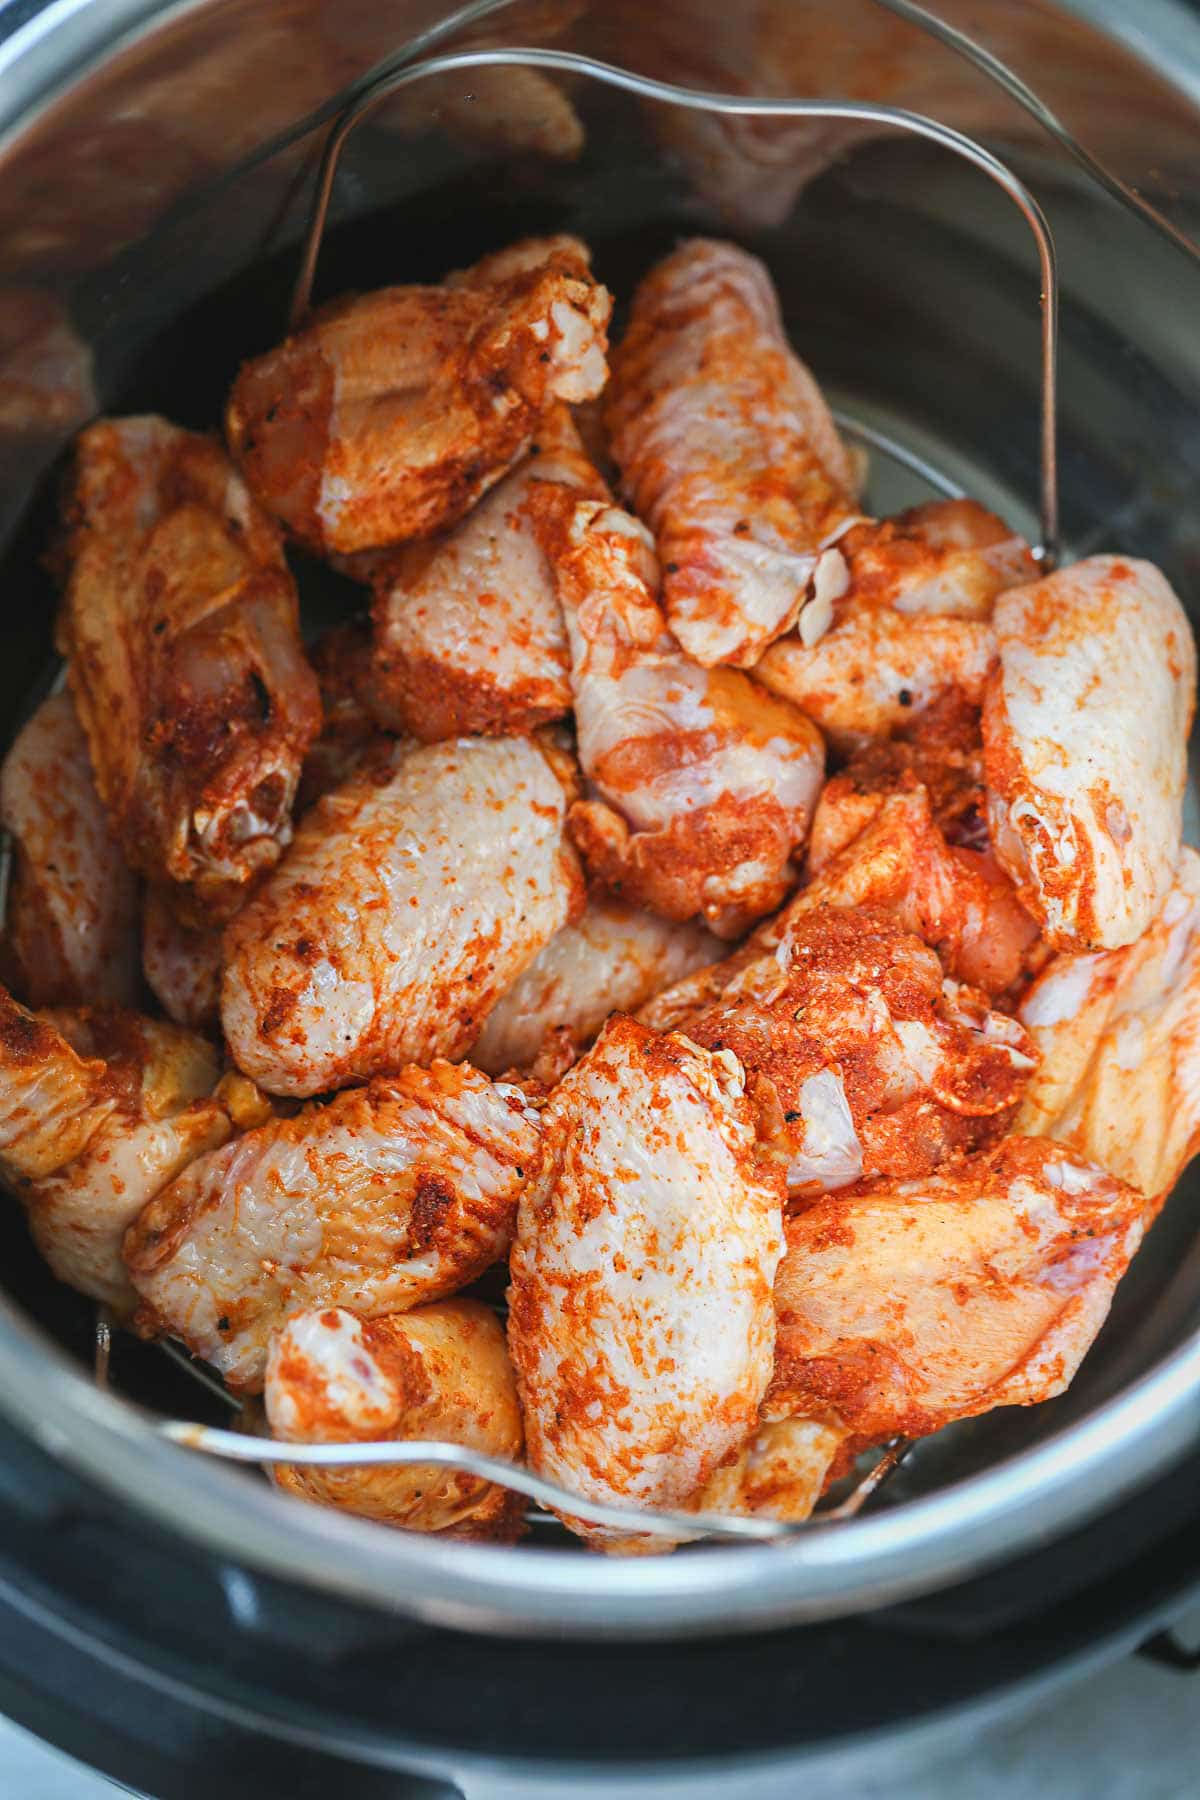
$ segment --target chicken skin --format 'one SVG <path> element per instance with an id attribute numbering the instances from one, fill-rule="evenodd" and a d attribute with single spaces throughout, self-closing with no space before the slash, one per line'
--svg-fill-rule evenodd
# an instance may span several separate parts
<path id="1" fill-rule="evenodd" d="M 171 890 L 153 885 L 146 890 L 142 911 L 141 957 L 144 980 L 165 1013 L 174 1023 L 214 1036 L 218 1028 L 222 956 L 222 932 L 220 926 L 192 923 L 180 917 Z"/>
<path id="2" fill-rule="evenodd" d="M 805 918 L 823 908 L 864 909 L 884 917 L 936 950 L 947 975 L 994 1000 L 1009 996 L 1042 958 L 1037 926 L 1020 905 L 1008 879 L 990 855 L 947 844 L 932 819 L 928 792 L 917 784 L 888 796 L 869 825 L 817 873 L 791 900 L 724 961 L 702 969 L 661 992 L 641 1009 L 640 1017 L 657 1030 L 688 1029 L 704 1009 L 733 994 L 763 996 L 780 981 L 779 949 Z"/>
<path id="3" fill-rule="evenodd" d="M 790 1199 L 807 1201 L 871 1176 L 915 1177 L 996 1141 L 1007 1129 L 1035 1063 L 1031 1039 L 1015 1020 L 989 1010 L 983 996 L 944 979 L 937 953 L 884 917 L 822 906 L 799 916 L 764 965 L 750 965 L 716 1004 L 686 1025 L 689 1039 L 709 1049 L 733 1051 L 746 1074 L 748 1093 L 760 1109 L 762 1137 L 783 1168 Z"/>
<path id="4" fill-rule="evenodd" d="M 590 898 L 581 919 L 562 928 L 498 1003 L 469 1053 L 473 1063 L 495 1076 L 514 1069 L 552 1085 L 592 1041 L 611 1013 L 635 1010 L 659 990 L 720 957 L 725 947 L 699 925 L 676 925 L 619 900 L 599 894 Z"/>
<path id="5" fill-rule="evenodd" d="M 767 644 L 791 627 L 808 598 L 841 590 L 846 569 L 835 543 L 859 515 L 851 465 L 816 383 L 788 345 L 774 289 L 764 264 L 733 245 L 698 238 L 685 243 L 650 272 L 635 293 L 629 328 L 615 356 L 606 415 L 613 455 L 632 506 L 655 533 L 663 569 L 663 601 L 671 630 L 688 656 L 703 665 L 753 665 Z"/>
<path id="6" fill-rule="evenodd" d="M 807 712 L 837 750 L 847 755 L 871 739 L 890 735 L 948 694 L 979 707 L 997 644 L 989 618 L 997 593 L 1038 574 L 1028 546 L 996 517 L 971 501 L 933 502 L 890 520 L 859 525 L 838 545 L 847 570 L 842 590 L 823 604 L 818 596 L 802 615 L 797 630 L 767 649 L 754 673 L 767 687 Z"/>
<path id="7" fill-rule="evenodd" d="M 822 1200 L 787 1222 L 787 1246 L 776 1283 L 777 1351 L 765 1417 L 792 1416 L 839 1422 L 859 1446 L 926 1434 L 950 1422 L 1003 1405 L 1034 1404 L 1064 1392 L 1107 1315 L 1113 1292 L 1142 1238 L 1145 1210 L 1141 1195 L 1058 1144 L 1015 1137 L 957 1168 L 903 1184 L 886 1182 Z"/>
<path id="8" fill-rule="evenodd" d="M 351 779 L 368 757 L 383 764 L 392 747 L 377 720 L 375 654 L 368 622 L 358 617 L 327 629 L 310 649 L 310 660 L 318 682 L 323 718 L 321 733 L 309 747 L 301 769 L 295 808 L 297 818 L 324 795 Z"/>
<path id="9" fill-rule="evenodd" d="M 0 1001 L 0 1090 L 2 1094 L 0 1176 L 25 1205 L 33 1239 L 58 1278 L 125 1314 L 136 1302 L 121 1261 L 122 1234 L 144 1204 L 198 1156 L 221 1145 L 235 1129 L 232 1114 L 248 1102 L 240 1077 L 220 1087 L 220 1067 L 213 1047 L 191 1034 L 130 1012 L 86 1008 L 31 1015 L 4 995 Z"/>
<path id="10" fill-rule="evenodd" d="M 431 743 L 458 735 L 519 733 L 564 717 L 572 708 L 567 641 L 554 576 L 523 503 L 534 481 L 555 481 L 598 497 L 605 487 L 584 453 L 565 406 L 546 416 L 528 457 L 442 538 L 403 548 L 374 569 L 375 707 L 381 722 Z"/>
<path id="11" fill-rule="evenodd" d="M 13 842 L 13 861 L 4 920 L 6 974 L 30 1005 L 133 1004 L 137 997 L 137 884 L 112 837 L 107 818 L 94 785 L 87 745 L 69 692 L 50 695 L 17 736 L 0 770 L 0 817 Z"/>
<path id="12" fill-rule="evenodd" d="M 171 1333 L 221 1372 L 232 1387 L 254 1393 L 262 1388 L 271 1333 L 296 1312 L 343 1306 L 371 1319 L 452 1295 L 505 1254 L 512 1235 L 518 1194 L 538 1163 L 538 1113 L 519 1088 L 493 1083 L 469 1066 L 434 1062 L 429 1069 L 410 1068 L 251 1131 L 193 1165 L 140 1214 L 126 1236 L 123 1254 L 142 1303 L 136 1322 L 146 1334 Z"/>
<path id="13" fill-rule="evenodd" d="M 511 1267 L 509 1339 L 521 1397 L 530 1466 L 587 1498 L 669 1508 L 686 1503 L 751 1434 L 771 1371 L 774 1325 L 771 1290 L 781 1247 L 779 1187 L 757 1155 L 755 1128 L 736 1061 L 617 1017 L 557 1087 L 544 1113 L 544 1158 L 540 1173 L 522 1195 Z M 567 1525 L 601 1547 L 637 1550 L 646 1545 L 588 1524 L 583 1508 Z"/>
<path id="14" fill-rule="evenodd" d="M 257 499 L 316 553 L 351 553 L 426 536 L 455 522 L 512 467 L 534 439 L 541 414 L 556 401 L 582 401 L 598 393 L 606 378 L 606 330 L 612 299 L 590 274 L 588 252 L 576 239 L 564 237 L 530 241 L 443 286 L 390 288 L 334 301 L 279 347 L 242 367 L 230 397 L 225 423 L 232 451 Z"/>
<path id="15" fill-rule="evenodd" d="M 246 884 L 275 861 L 290 835 L 290 812 L 301 761 L 321 722 L 316 683 L 301 650 L 296 595 L 275 529 L 258 509 L 217 444 L 150 416 L 98 422 L 80 435 L 64 555 L 67 580 L 58 634 L 100 794 L 128 862 L 152 880 L 185 884 L 199 911 L 222 915 L 235 907 Z"/>
<path id="16" fill-rule="evenodd" d="M 679 921 L 699 916 L 718 936 L 735 937 L 779 903 L 796 879 L 795 854 L 804 843 L 823 772 L 823 746 L 818 732 L 804 716 L 767 695 L 739 670 L 703 670 L 676 649 L 656 600 L 658 567 L 644 526 L 605 501 L 583 500 L 566 487 L 539 482 L 526 500 L 557 580 L 569 639 L 579 757 L 592 797 L 572 808 L 570 828 L 592 877 L 622 897 Z"/>
<path id="17" fill-rule="evenodd" d="M 1157 1210 L 1200 1145 L 1200 855 L 1184 847 L 1167 902 L 1146 932 L 1132 945 L 1113 951 L 1064 953 L 1053 960 L 1024 997 L 1020 1017 L 1040 1050 L 1040 1066 L 1026 1093 L 1016 1128 L 1032 1136 L 1049 1136 L 1138 1189 Z"/>
<path id="18" fill-rule="evenodd" d="M 992 841 L 1026 905 L 1057 949 L 1112 949 L 1131 944 L 1147 928 L 1166 900 L 1179 856 L 1187 742 L 1195 705 L 1196 657 L 1191 628 L 1178 599 L 1161 573 L 1148 563 L 1097 555 L 1003 596 L 994 614 L 1000 661 L 988 685 L 983 724 Z"/>
<path id="19" fill-rule="evenodd" d="M 584 902 L 579 871 L 563 832 L 568 797 L 549 758 L 536 743 L 518 739 L 465 739 L 439 746 L 396 749 L 390 778 L 374 769 L 322 798 L 302 821 L 290 852 L 225 932 L 221 1017 L 236 1065 L 273 1093 L 309 1096 L 431 1057 L 464 1055 L 497 1001 Z"/>
<path id="20" fill-rule="evenodd" d="M 342 1307 L 295 1313 L 270 1341 L 264 1391 L 266 1415 L 274 1437 L 300 1443 L 418 1440 L 461 1443 L 498 1458 L 517 1461 L 524 1437 L 514 1378 L 502 1327 L 492 1311 L 478 1301 L 459 1299 L 435 1303 L 366 1322 Z M 522 1529 L 523 1501 L 503 1488 L 462 1471 L 426 1465 L 331 1468 L 277 1465 L 274 1480 L 286 1493 L 397 1527 L 458 1537 L 511 1541 Z"/>

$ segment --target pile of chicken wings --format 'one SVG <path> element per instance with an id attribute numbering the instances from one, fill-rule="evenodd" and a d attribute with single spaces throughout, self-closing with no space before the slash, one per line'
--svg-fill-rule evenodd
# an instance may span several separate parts
<path id="1" fill-rule="evenodd" d="M 52 1270 L 144 1336 L 173 1336 L 244 1395 L 262 1394 L 271 1431 L 288 1442 L 441 1438 L 528 1463 L 579 1498 L 569 1528 L 608 1551 L 652 1547 L 588 1522 L 587 1501 L 801 1519 L 865 1449 L 1064 1390 L 1105 1318 L 1114 1290 L 1200 1133 L 1200 859 L 1180 841 L 1196 654 L 1180 601 L 1151 565 L 1099 555 L 1044 577 L 1020 535 L 967 498 L 876 520 L 816 382 L 789 346 L 768 271 L 731 243 L 686 241 L 645 276 L 610 360 L 610 298 L 576 239 L 522 241 L 441 282 L 339 299 L 236 376 L 220 442 L 154 417 L 102 418 L 79 436 L 54 558 L 67 682 L 20 731 L 0 774 L 0 814 L 13 846 L 0 989 L 0 1169 Z M 505 1490 L 456 1470 L 283 1467 L 279 1485 L 303 1498 L 416 1530 L 511 1541 L 522 1515 Z M 305 645 L 290 546 L 359 582 L 364 610 Z M 471 1286 L 508 1259 L 508 1329 Z"/>

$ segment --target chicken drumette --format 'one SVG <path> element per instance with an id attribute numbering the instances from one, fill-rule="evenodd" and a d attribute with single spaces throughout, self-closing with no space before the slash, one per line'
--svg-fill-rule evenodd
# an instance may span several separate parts
<path id="1" fill-rule="evenodd" d="M 514 464 L 534 440 L 542 413 L 556 401 L 582 401 L 598 393 L 606 377 L 606 328 L 612 300 L 590 275 L 588 251 L 577 240 L 561 236 L 516 246 L 442 286 L 389 288 L 331 303 L 277 349 L 243 367 L 231 393 L 226 420 L 230 445 L 255 495 L 296 537 L 316 551 L 348 553 L 403 542 L 453 523 Z"/>
<path id="2" fill-rule="evenodd" d="M 154 417 L 99 421 L 79 438 L 63 560 L 68 577 L 58 632 L 100 795 L 129 864 L 153 880 L 184 885 L 194 908 L 224 915 L 236 907 L 248 882 L 275 861 L 291 833 L 291 808 L 303 754 L 321 725 L 316 682 L 301 650 L 296 595 L 275 528 L 256 506 L 218 444 Z"/>
<path id="3" fill-rule="evenodd" d="M 811 591 L 822 604 L 845 583 L 845 564 L 834 544 L 860 515 L 854 495 L 852 467 L 815 381 L 788 346 L 773 286 L 764 265 L 733 245 L 700 239 L 685 243 L 650 272 L 635 294 L 629 328 L 614 358 L 606 417 L 624 490 L 656 536 L 663 569 L 663 600 L 670 627 L 686 654 L 702 665 L 754 663 L 766 645 L 792 626 Z"/>

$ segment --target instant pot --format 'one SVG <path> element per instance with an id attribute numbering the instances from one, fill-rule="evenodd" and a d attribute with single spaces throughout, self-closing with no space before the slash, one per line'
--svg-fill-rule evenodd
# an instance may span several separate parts
<path id="1" fill-rule="evenodd" d="M 1044 489 L 1044 275 L 1027 215 L 945 136 L 984 146 L 1045 212 L 1057 251 L 1061 307 L 1056 429 L 1062 536 L 1067 555 L 1103 548 L 1152 558 L 1200 612 L 1200 12 L 1179 0 L 947 0 L 928 8 L 892 0 L 484 0 L 454 9 L 432 0 L 10 0 L 0 17 L 0 509 L 7 608 L 0 704 L 11 735 L 53 678 L 53 587 L 41 560 L 55 516 L 57 464 L 73 431 L 97 410 L 161 410 L 185 426 L 213 427 L 236 365 L 282 336 L 301 268 L 314 269 L 315 295 L 440 275 L 525 232 L 577 231 L 618 300 L 682 233 L 723 232 L 767 259 L 796 344 L 869 461 L 871 510 L 884 513 L 937 493 L 973 493 L 1036 538 Z M 182 1357 L 119 1337 L 99 1364 L 92 1306 L 54 1283 L 29 1247 L 16 1203 L 0 1217 L 0 1709 L 86 1761 L 164 1800 L 215 1780 L 228 1796 L 487 1794 L 729 1782 L 748 1795 L 802 1769 L 896 1766 L 932 1734 L 968 1730 L 1034 1691 L 1138 1646 L 1186 1671 L 1169 1622 L 1200 1594 L 1200 1182 L 1185 1176 L 1118 1293 L 1110 1320 L 1068 1395 L 961 1424 L 920 1445 L 854 1516 L 819 1521 L 782 1546 L 707 1546 L 623 1563 L 589 1555 L 537 1520 L 519 1548 L 441 1543 L 288 1501 L 263 1480 L 167 1443 L 155 1430 L 162 1415 L 228 1423 L 223 1400 Z M 307 622 L 315 627 L 354 606 L 354 589 L 327 571 L 297 563 Z M 785 116 L 791 98 L 851 101 L 834 116 Z M 903 112 L 945 128 L 914 135 Z"/>

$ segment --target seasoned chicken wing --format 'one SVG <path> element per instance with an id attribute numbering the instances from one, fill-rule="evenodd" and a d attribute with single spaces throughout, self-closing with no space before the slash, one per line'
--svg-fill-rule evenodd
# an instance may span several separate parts
<path id="1" fill-rule="evenodd" d="M 1190 624 L 1162 573 L 1148 563 L 1097 555 L 1003 597 L 994 614 L 1000 661 L 988 687 L 983 719 L 990 825 L 996 851 L 1051 944 L 1060 949 L 1112 949 L 1131 943 L 1145 930 L 1166 900 L 1179 855 L 1187 740 L 1195 705 L 1196 657 Z"/>
<path id="2" fill-rule="evenodd" d="M 1200 1145 L 1200 855 L 1184 847 L 1170 894 L 1157 918 L 1134 944 L 1108 952 L 1065 953 L 1055 958 L 1025 995 L 1020 1016 L 1040 1050 L 1041 1061 L 1018 1116 L 1019 1131 L 1054 1138 L 1140 1190 L 1158 1208 Z"/>
<path id="3" fill-rule="evenodd" d="M 221 1022 L 237 1065 L 275 1093 L 309 1096 L 417 1060 L 465 1054 L 492 1008 L 544 946 L 583 904 L 582 885 L 573 853 L 562 837 L 568 797 L 547 754 L 534 742 L 518 739 L 465 739 L 439 746 L 396 749 L 390 778 L 373 769 L 321 799 L 307 814 L 284 861 L 226 929 Z"/>
<path id="4" fill-rule="evenodd" d="M 779 1189 L 757 1157 L 755 1128 L 736 1061 L 617 1017 L 557 1087 L 544 1114 L 544 1159 L 540 1174 L 522 1196 L 511 1266 L 509 1337 L 522 1403 L 530 1465 L 583 1496 L 670 1508 L 687 1502 L 752 1432 L 771 1369 L 773 1338 L 772 1284 L 781 1247 Z M 585 1514 L 566 1523 L 596 1544 L 625 1549 L 645 1547 L 587 1523 Z"/>
<path id="5" fill-rule="evenodd" d="M 822 908 L 867 909 L 883 915 L 936 950 L 949 976 L 993 998 L 1009 995 L 1040 958 L 1037 926 L 1019 903 L 1009 881 L 990 854 L 948 845 L 932 821 L 928 792 L 914 784 L 887 797 L 868 826 L 729 957 L 665 989 L 640 1010 L 642 1020 L 657 1029 L 688 1029 L 702 1010 L 727 996 L 768 994 L 779 981 L 779 949 L 807 916 Z"/>
<path id="6" fill-rule="evenodd" d="M 354 619 L 327 629 L 311 648 L 310 660 L 318 681 L 323 717 L 321 733 L 310 746 L 301 769 L 295 807 L 297 818 L 320 798 L 350 779 L 368 759 L 384 764 L 393 747 L 377 721 L 375 652 L 367 620 Z"/>
<path id="7" fill-rule="evenodd" d="M 58 632 L 100 794 L 129 863 L 153 880 L 186 883 L 199 906 L 228 912 L 250 879 L 273 863 L 290 835 L 290 811 L 303 753 L 321 725 L 316 683 L 301 651 L 295 590 L 277 536 L 216 443 L 149 416 L 99 422 L 80 435 L 65 557 L 67 583 Z"/>
<path id="8" fill-rule="evenodd" d="M 983 996 L 946 979 L 936 952 L 883 915 L 821 906 L 797 916 L 764 966 L 750 964 L 717 1003 L 687 1023 L 687 1037 L 711 1050 L 732 1050 L 747 1075 L 747 1092 L 759 1108 L 762 1138 L 783 1167 L 790 1197 L 808 1199 L 848 1186 L 865 1176 L 914 1177 L 996 1141 L 1007 1129 L 1035 1063 L 1031 1039 L 1016 1021 L 988 1008 Z"/>
<path id="9" fill-rule="evenodd" d="M 848 1434 L 838 1422 L 802 1417 L 785 1417 L 761 1420 L 736 1457 L 723 1463 L 685 1510 L 720 1516 L 759 1516 L 798 1524 L 809 1517 L 831 1479 L 840 1473 Z"/>
<path id="10" fill-rule="evenodd" d="M 192 1034 L 130 1012 L 86 1008 L 29 1015 L 5 997 L 0 1012 L 0 1089 L 4 1095 L 0 1174 L 25 1205 L 34 1241 L 58 1278 L 125 1313 L 136 1303 L 120 1258 L 123 1232 L 145 1203 L 197 1157 L 223 1143 L 235 1129 L 231 1113 L 246 1103 L 243 1095 L 228 1096 L 219 1085 L 220 1065 L 212 1047 Z"/>
<path id="11" fill-rule="evenodd" d="M 684 244 L 652 270 L 636 291 L 628 331 L 614 357 L 607 413 L 613 455 L 632 505 L 655 533 L 663 569 L 663 599 L 670 628 L 689 657 L 702 664 L 752 665 L 766 645 L 791 627 L 811 591 L 824 596 L 845 584 L 845 566 L 834 544 L 858 516 L 851 464 L 813 377 L 788 346 L 773 285 L 764 265 L 734 245 L 696 238 Z"/>
<path id="12" fill-rule="evenodd" d="M 672 923 L 611 897 L 595 894 L 577 922 L 563 926 L 494 1008 L 469 1054 L 476 1065 L 495 1075 L 517 1069 L 552 1084 L 590 1043 L 612 1012 L 634 1010 L 659 990 L 719 958 L 725 946 L 698 925 Z"/>
<path id="13" fill-rule="evenodd" d="M 344 1306 L 370 1319 L 452 1295 L 505 1253 L 512 1235 L 518 1194 L 538 1164 L 538 1113 L 519 1088 L 493 1083 L 469 1066 L 435 1062 L 429 1069 L 410 1068 L 251 1131 L 193 1165 L 140 1214 L 125 1238 L 125 1262 L 143 1303 L 137 1322 L 144 1332 L 176 1335 L 241 1390 L 261 1389 L 270 1335 L 294 1312 Z"/>
<path id="14" fill-rule="evenodd" d="M 322 309 L 280 347 L 243 366 L 230 396 L 226 422 L 231 448 L 257 498 L 300 540 L 318 552 L 353 552 L 425 536 L 455 521 L 514 464 L 534 439 L 541 414 L 555 401 L 583 401 L 600 391 L 606 376 L 606 329 L 612 298 L 590 275 L 588 251 L 575 239 L 558 237 L 515 247 L 452 284 L 435 287 L 396 287 L 340 300 Z"/>
<path id="15" fill-rule="evenodd" d="M 676 649 L 656 600 L 657 566 L 645 529 L 629 515 L 602 501 L 584 500 L 563 486 L 538 482 L 526 500 L 555 573 L 567 627 L 580 761 L 593 797 L 573 807 L 569 824 L 592 877 L 622 896 L 680 921 L 699 915 L 719 936 L 734 937 L 779 903 L 797 876 L 793 858 L 805 839 L 825 764 L 821 736 L 805 717 L 767 695 L 739 670 L 703 670 Z"/>
<path id="16" fill-rule="evenodd" d="M 440 539 L 404 547 L 374 568 L 374 704 L 381 721 L 430 743 L 462 734 L 524 732 L 567 715 L 572 705 L 567 640 L 554 577 L 524 502 L 534 481 L 555 481 L 601 497 L 605 487 L 584 453 L 565 406 L 548 413 L 528 457 L 461 521 Z"/>
<path id="17" fill-rule="evenodd" d="M 193 923 L 180 917 L 172 891 L 158 886 L 147 887 L 142 912 L 141 959 L 146 983 L 170 1019 L 193 1030 L 213 1034 L 218 1024 L 222 962 L 222 932 L 219 926 Z"/>
<path id="18" fill-rule="evenodd" d="M 264 1392 L 267 1419 L 274 1437 L 300 1443 L 418 1440 L 460 1443 L 500 1458 L 517 1461 L 523 1444 L 522 1421 L 503 1330 L 494 1313 L 478 1301 L 458 1299 L 432 1304 L 368 1321 L 341 1307 L 294 1314 L 270 1341 Z M 521 1532 L 524 1501 L 505 1489 L 461 1471 L 427 1465 L 326 1468 L 279 1465 L 274 1480 L 287 1493 L 398 1527 L 459 1537 L 510 1541 Z"/>
<path id="19" fill-rule="evenodd" d="M 765 1415 L 835 1419 L 862 1445 L 929 1433 L 952 1421 L 1004 1405 L 1039 1403 L 1065 1390 L 1108 1313 L 1113 1292 L 1143 1236 L 1145 1207 L 1141 1196 L 1060 1144 L 1015 1137 L 952 1171 L 827 1198 L 787 1222 L 787 1247 L 776 1285 L 777 1351 Z"/>
<path id="20" fill-rule="evenodd" d="M 894 519 L 858 526 L 838 546 L 848 569 L 843 588 L 824 603 L 818 595 L 802 615 L 797 630 L 767 650 L 754 671 L 761 681 L 810 715 L 837 749 L 846 752 L 899 729 L 948 693 L 971 705 L 979 706 L 997 644 L 989 619 L 997 593 L 1017 583 L 1034 579 L 1037 570 L 1027 545 L 1000 520 L 971 501 L 933 502 Z"/>
<path id="21" fill-rule="evenodd" d="M 889 795 L 921 785 L 928 794 L 932 820 L 948 843 L 975 850 L 989 849 L 980 710 L 948 694 L 894 738 L 872 740 L 854 753 L 845 765 L 825 783 L 815 809 L 806 860 L 806 871 L 815 876 L 871 823 Z"/>
<path id="22" fill-rule="evenodd" d="M 4 917 L 4 959 L 13 984 L 31 1005 L 95 1003 L 130 1004 L 137 999 L 137 885 L 114 840 L 93 781 L 87 744 L 69 692 L 49 696 L 18 735 L 0 768 L 0 818 L 13 840 L 13 862 Z"/>

